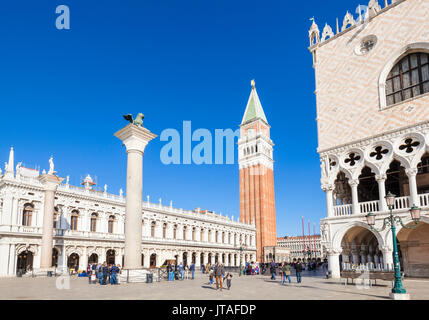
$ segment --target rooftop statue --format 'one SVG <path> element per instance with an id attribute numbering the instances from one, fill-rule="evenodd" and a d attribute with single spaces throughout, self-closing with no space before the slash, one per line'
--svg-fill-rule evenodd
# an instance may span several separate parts
<path id="1" fill-rule="evenodd" d="M 131 114 L 125 115 L 123 115 L 124 119 L 128 121 L 134 125 L 138 126 L 139 127 L 143 127 L 143 123 L 144 115 L 142 113 L 138 113 L 138 114 L 136 118 L 137 119 L 133 119 L 132 115 Z"/>

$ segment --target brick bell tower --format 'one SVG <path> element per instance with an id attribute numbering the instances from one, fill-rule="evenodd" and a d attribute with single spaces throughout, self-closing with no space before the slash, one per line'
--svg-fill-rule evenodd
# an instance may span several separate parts
<path id="1" fill-rule="evenodd" d="M 274 187 L 273 168 L 273 148 L 274 144 L 270 138 L 270 127 L 266 118 L 255 87 L 255 82 L 253 79 L 251 83 L 252 89 L 240 127 L 241 133 L 238 141 L 240 192 L 240 218 L 241 222 L 250 223 L 254 221 L 256 226 L 256 234 L 257 262 L 266 262 L 264 258 L 264 247 L 277 245 Z"/>

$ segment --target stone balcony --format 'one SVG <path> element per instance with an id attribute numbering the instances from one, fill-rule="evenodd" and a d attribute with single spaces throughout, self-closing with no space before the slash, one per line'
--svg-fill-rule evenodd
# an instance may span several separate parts
<path id="1" fill-rule="evenodd" d="M 359 207 L 360 211 L 359 214 L 367 214 L 370 212 L 375 213 L 382 212 L 379 199 L 374 201 L 364 202 L 359 202 Z M 410 196 L 406 196 L 402 197 L 397 197 L 395 200 L 394 211 L 406 211 L 410 209 L 412 205 Z M 333 207 L 334 211 L 334 217 L 339 217 L 355 215 L 353 212 L 353 204 L 347 204 L 345 205 L 338 205 Z M 419 194 L 418 198 L 420 202 L 420 206 L 422 209 L 429 208 L 429 193 L 424 194 Z"/>

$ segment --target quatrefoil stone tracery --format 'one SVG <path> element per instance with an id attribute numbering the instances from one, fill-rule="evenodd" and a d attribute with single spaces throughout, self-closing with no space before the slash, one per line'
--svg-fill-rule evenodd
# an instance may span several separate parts
<path id="1" fill-rule="evenodd" d="M 370 153 L 370 157 L 373 158 L 375 157 L 376 160 L 380 160 L 382 159 L 384 155 L 389 153 L 389 150 L 387 149 L 383 149 L 383 146 L 377 146 L 376 148 L 375 146 L 374 152 L 372 152 Z"/>
<path id="2" fill-rule="evenodd" d="M 399 146 L 399 150 L 403 151 L 404 149 L 406 153 L 412 153 L 416 147 L 418 147 L 420 144 L 420 142 L 416 140 L 416 141 L 412 138 L 407 138 L 406 140 L 405 138 L 404 144 L 403 144 Z"/>
<path id="3" fill-rule="evenodd" d="M 354 166 L 358 160 L 359 161 L 361 158 L 361 156 L 360 155 L 355 153 L 356 152 L 353 152 L 349 154 L 348 158 L 344 160 L 344 162 L 349 164 L 350 166 Z"/>

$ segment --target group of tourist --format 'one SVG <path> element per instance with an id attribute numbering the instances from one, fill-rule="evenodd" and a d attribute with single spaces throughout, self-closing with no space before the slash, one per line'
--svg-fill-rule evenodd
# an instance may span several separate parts
<path id="1" fill-rule="evenodd" d="M 214 284 L 214 281 L 216 281 L 216 290 L 218 290 L 222 291 L 223 287 L 223 283 L 225 279 L 227 284 L 227 289 L 230 290 L 231 286 L 232 279 L 233 275 L 229 272 L 225 274 L 225 269 L 223 264 L 219 262 L 218 262 L 214 264 L 206 264 L 204 267 L 203 273 L 205 273 L 209 275 L 209 284 L 212 285 Z"/>
<path id="2" fill-rule="evenodd" d="M 191 273 L 191 279 L 194 280 L 195 270 L 195 264 L 193 263 L 189 266 L 182 263 L 176 264 L 171 264 L 169 261 L 166 268 L 168 276 L 168 281 L 180 280 L 189 279 L 189 273 Z"/>
<path id="3" fill-rule="evenodd" d="M 107 261 L 102 264 L 98 263 L 88 264 L 86 273 L 89 278 L 89 283 L 97 283 L 97 282 L 101 285 L 106 285 L 109 283 L 112 285 L 116 285 L 120 284 L 119 274 L 121 273 L 121 264 L 114 265 L 116 264 L 107 264 Z"/>

